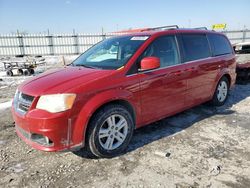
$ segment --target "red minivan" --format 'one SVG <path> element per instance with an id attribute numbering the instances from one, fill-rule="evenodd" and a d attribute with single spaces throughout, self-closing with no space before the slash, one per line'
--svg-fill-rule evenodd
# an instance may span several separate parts
<path id="1" fill-rule="evenodd" d="M 36 149 L 47 151 L 72 150 L 77 148 L 84 147 L 97 157 L 113 157 L 123 152 L 128 145 L 135 129 L 205 102 L 210 101 L 215 105 L 223 105 L 227 99 L 229 90 L 234 85 L 236 75 L 235 71 L 236 65 L 234 52 L 230 43 L 225 35 L 213 31 L 193 29 L 177 29 L 155 30 L 137 33 L 132 33 L 103 40 L 82 54 L 70 65 L 60 69 L 48 71 L 21 84 L 17 90 L 13 102 L 12 111 L 17 133 L 23 140 Z"/>

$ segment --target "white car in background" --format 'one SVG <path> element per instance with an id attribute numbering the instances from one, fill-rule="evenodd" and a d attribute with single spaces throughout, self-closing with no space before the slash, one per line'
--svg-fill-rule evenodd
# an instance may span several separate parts
<path id="1" fill-rule="evenodd" d="M 234 48 L 236 53 L 250 53 L 250 42 L 243 42 L 235 44 Z"/>

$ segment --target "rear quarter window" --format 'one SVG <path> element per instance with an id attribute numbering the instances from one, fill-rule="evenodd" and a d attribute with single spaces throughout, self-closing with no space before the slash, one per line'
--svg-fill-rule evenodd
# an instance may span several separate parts
<path id="1" fill-rule="evenodd" d="M 183 57 L 184 62 L 196 60 L 206 58 L 211 56 L 211 54 L 209 44 L 207 38 L 205 34 L 183 34 L 181 37 L 181 42 Z"/>
<path id="2" fill-rule="evenodd" d="M 232 49 L 231 45 L 228 40 L 227 40 L 225 36 L 222 35 L 210 34 L 209 33 L 208 37 L 211 47 L 213 55 L 213 56 L 217 56 L 221 55 L 230 54 L 232 53 Z"/>

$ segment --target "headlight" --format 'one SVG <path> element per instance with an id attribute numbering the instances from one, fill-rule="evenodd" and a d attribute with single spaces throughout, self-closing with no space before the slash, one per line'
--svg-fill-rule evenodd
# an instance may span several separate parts
<path id="1" fill-rule="evenodd" d="M 37 109 L 40 109 L 45 110 L 52 113 L 60 112 L 65 111 L 72 108 L 74 101 L 76 97 L 76 94 L 53 94 L 49 95 L 44 95 L 40 97 L 36 106 Z"/>

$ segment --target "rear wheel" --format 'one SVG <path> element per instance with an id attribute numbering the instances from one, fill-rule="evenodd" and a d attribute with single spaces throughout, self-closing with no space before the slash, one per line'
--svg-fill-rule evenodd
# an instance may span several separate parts
<path id="1" fill-rule="evenodd" d="M 127 109 L 120 105 L 108 105 L 101 110 L 97 112 L 91 120 L 89 129 L 87 133 L 87 149 L 93 154 L 98 157 L 104 157 L 108 158 L 116 156 L 123 152 L 127 147 L 130 141 L 133 134 L 134 127 L 133 120 L 131 115 Z"/>
<path id="2" fill-rule="evenodd" d="M 212 104 L 216 106 L 222 106 L 226 101 L 228 97 L 229 91 L 229 82 L 227 78 L 226 77 L 222 77 L 218 83 L 218 84 L 215 91 L 212 101 Z"/>

